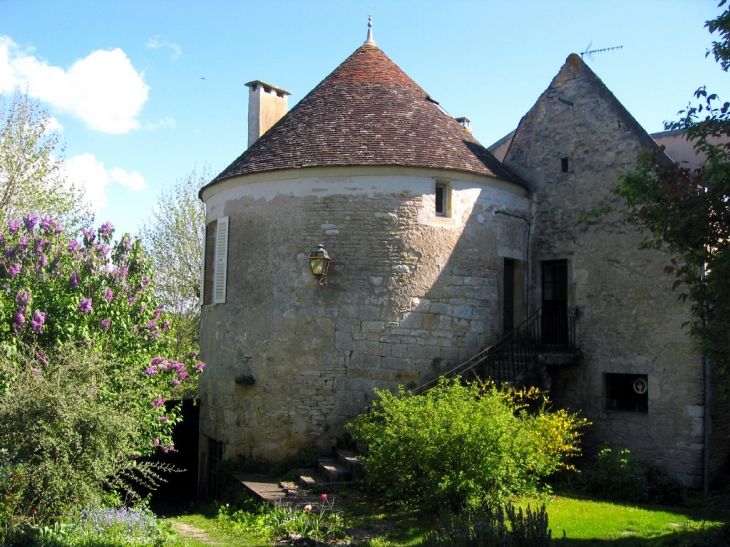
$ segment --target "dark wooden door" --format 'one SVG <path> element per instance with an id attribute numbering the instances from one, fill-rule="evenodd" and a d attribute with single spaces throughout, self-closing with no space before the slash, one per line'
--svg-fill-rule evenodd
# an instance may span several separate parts
<path id="1" fill-rule="evenodd" d="M 569 337 L 567 311 L 568 299 L 568 275 L 567 260 L 542 261 L 542 343 L 550 345 L 568 345 Z"/>

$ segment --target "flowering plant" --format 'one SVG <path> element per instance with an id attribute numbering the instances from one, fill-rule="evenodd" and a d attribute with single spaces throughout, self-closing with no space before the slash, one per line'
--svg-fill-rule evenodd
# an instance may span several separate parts
<path id="1" fill-rule="evenodd" d="M 112 243 L 113 230 L 109 222 L 95 230 L 85 228 L 79 240 L 66 235 L 57 219 L 30 214 L 20 221 L 13 220 L 0 229 L 0 412 L 6 419 L 0 426 L 0 449 L 5 449 L 8 468 L 28 464 L 39 470 L 47 466 L 47 477 L 69 477 L 60 492 L 77 490 L 71 482 L 92 480 L 109 487 L 119 472 L 137 474 L 128 463 L 157 450 L 172 450 L 172 429 L 180 419 L 178 410 L 165 404 L 170 399 L 180 397 L 183 389 L 195 383 L 205 365 L 193 353 L 174 355 L 174 342 L 168 331 L 171 319 L 157 302 L 152 289 L 150 268 L 141 243 L 127 235 Z M 57 440 L 47 439 L 48 446 L 41 446 L 39 439 L 49 431 L 56 431 Z M 49 462 L 53 451 L 67 450 L 66 457 Z M 90 487 L 79 491 L 81 498 L 97 491 Z M 36 423 L 23 425 L 31 419 L 30 404 L 36 414 Z M 29 495 L 39 490 L 40 484 L 29 486 Z M 85 461 L 89 467 L 71 470 Z M 94 409 L 93 417 L 80 415 Z M 105 455 L 113 445 L 118 452 Z M 53 492 L 54 485 L 42 485 Z M 58 394 L 57 400 L 46 393 Z M 48 502 L 48 510 L 56 504 Z"/>

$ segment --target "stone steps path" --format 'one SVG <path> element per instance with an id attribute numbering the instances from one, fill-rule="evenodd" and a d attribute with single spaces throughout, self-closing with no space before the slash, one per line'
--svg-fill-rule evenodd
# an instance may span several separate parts
<path id="1" fill-rule="evenodd" d="M 363 476 L 362 463 L 358 452 L 349 450 L 337 449 L 334 457 L 323 457 L 319 459 L 317 468 L 310 470 L 302 470 L 298 484 L 284 481 L 280 482 L 267 476 L 262 475 L 238 474 L 233 476 L 244 487 L 260 499 L 270 504 L 283 505 L 302 510 L 307 504 L 317 508 L 322 501 L 321 494 L 310 494 L 310 490 L 316 488 L 318 492 L 326 491 L 327 487 L 345 484 Z"/>

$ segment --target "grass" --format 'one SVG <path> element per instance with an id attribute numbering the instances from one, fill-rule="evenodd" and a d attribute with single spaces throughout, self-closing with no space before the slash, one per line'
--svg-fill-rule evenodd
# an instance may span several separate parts
<path id="1" fill-rule="evenodd" d="M 704 526 L 718 526 L 730 519 L 730 515 L 720 510 L 706 507 L 689 509 L 683 508 L 624 504 L 615 502 L 597 501 L 567 496 L 556 496 L 547 505 L 550 527 L 557 546 L 579 545 L 602 545 L 608 542 L 625 547 L 657 545 L 656 541 L 652 542 L 647 540 L 679 533 L 686 535 L 694 533 L 704 522 Z"/>
<path id="2" fill-rule="evenodd" d="M 719 508 L 707 507 L 686 508 L 639 505 L 594 500 L 570 495 L 552 496 L 546 503 L 555 547 L 698 547 L 702 545 L 703 528 L 718 526 L 730 520 L 730 513 Z M 348 526 L 352 530 L 353 544 L 359 547 L 418 547 L 437 519 L 410 511 L 387 508 L 356 492 L 336 494 L 341 499 Z M 220 547 L 267 547 L 275 544 L 250 534 L 225 535 L 216 525 L 215 518 L 217 510 L 214 505 L 200 506 L 191 513 L 167 519 L 205 531 L 209 536 L 203 539 L 188 535 L 181 536 L 182 544 L 189 547 L 207 547 L 214 544 Z M 542 503 L 538 500 L 523 500 L 523 505 L 530 503 L 533 507 Z"/>

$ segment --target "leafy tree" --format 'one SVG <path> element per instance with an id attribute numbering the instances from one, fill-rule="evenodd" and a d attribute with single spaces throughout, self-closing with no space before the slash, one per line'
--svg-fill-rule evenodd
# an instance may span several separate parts
<path id="1" fill-rule="evenodd" d="M 370 413 L 358 416 L 353 423 L 354 437 L 368 446 L 368 454 L 364 460 L 367 483 L 391 502 L 407 504 L 436 513 L 444 509 L 456 511 L 486 505 L 493 508 L 501 507 L 510 497 L 535 494 L 541 477 L 547 476 L 566 466 L 565 457 L 578 454 L 579 429 L 588 422 L 561 409 L 550 413 L 536 388 L 523 392 L 508 390 L 500 391 L 493 385 L 462 385 L 459 379 L 451 380 L 442 378 L 438 385 L 423 395 L 414 396 L 401 391 L 396 395 L 384 390 L 375 390 L 378 397 Z M 527 406 L 537 406 L 537 411 L 529 412 Z"/>
<path id="2" fill-rule="evenodd" d="M 59 149 L 60 134 L 51 128 L 51 119 L 47 111 L 25 93 L 17 92 L 8 106 L 0 94 L 0 225 L 6 224 L 9 219 L 20 218 L 28 213 L 47 214 L 60 219 L 69 227 L 79 227 L 92 221 L 93 215 L 84 199 L 83 191 L 65 182 L 63 175 L 63 148 Z"/>
<path id="3" fill-rule="evenodd" d="M 142 237 L 152 264 L 153 276 L 156 293 L 160 300 L 172 317 L 172 329 L 178 348 L 178 353 L 199 351 L 199 304 L 201 288 L 201 274 L 205 232 L 205 205 L 198 197 L 199 189 L 212 179 L 212 173 L 206 166 L 199 175 L 195 170 L 176 182 L 172 187 L 163 189 L 158 198 L 156 210 L 142 228 Z"/>
<path id="4" fill-rule="evenodd" d="M 699 350 L 719 367 L 720 373 L 730 373 L 730 214 L 730 103 L 721 101 L 717 95 L 709 93 L 704 87 L 696 91 L 695 98 L 703 101 L 680 112 L 682 119 L 664 124 L 667 129 L 683 129 L 697 154 L 706 158 L 699 168 L 692 170 L 678 163 L 672 163 L 660 148 L 640 154 L 635 172 L 620 175 L 620 182 L 614 191 L 626 204 L 627 220 L 634 223 L 644 236 L 639 248 L 664 250 L 673 257 L 664 270 L 675 278 L 674 288 L 684 287 L 680 298 L 691 303 L 690 333 L 697 339 Z M 718 32 L 721 40 L 713 42 L 712 53 L 726 72 L 730 66 L 730 16 L 728 10 L 705 24 L 711 33 Z"/>

